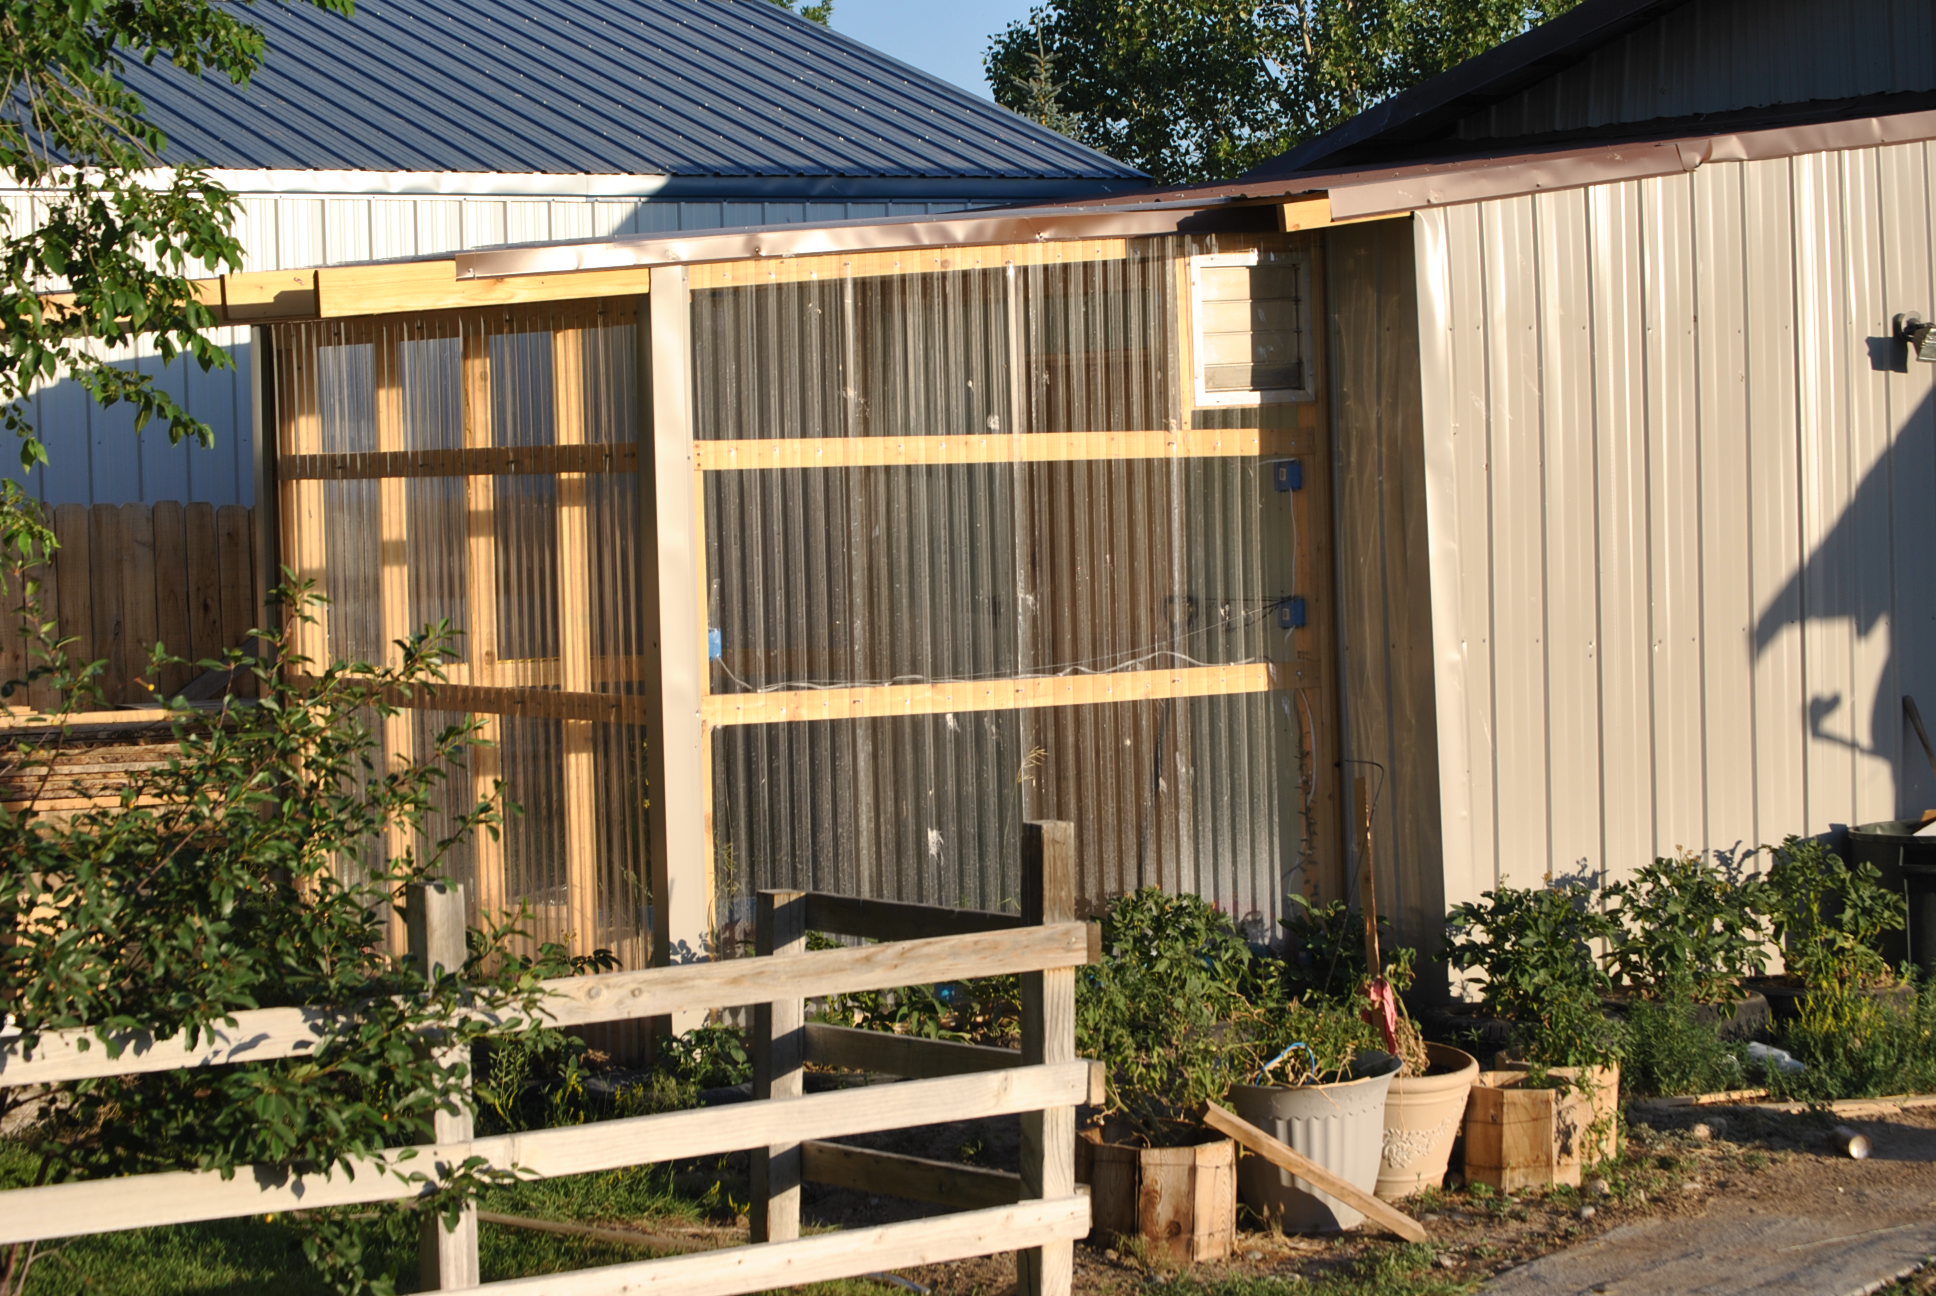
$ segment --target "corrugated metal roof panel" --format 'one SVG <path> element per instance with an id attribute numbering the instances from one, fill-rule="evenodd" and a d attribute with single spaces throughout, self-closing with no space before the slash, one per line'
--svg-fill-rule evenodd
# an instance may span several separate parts
<path id="1" fill-rule="evenodd" d="M 766 178 L 825 177 L 1074 182 L 1074 188 L 1136 184 L 1140 173 L 967 92 L 762 0 L 551 0 L 529 7 L 498 0 L 362 0 L 353 19 L 301 5 L 255 8 L 249 18 L 265 31 L 269 56 L 246 92 L 217 79 L 192 79 L 170 66 L 131 65 L 126 75 L 171 141 L 171 159 L 231 168 L 573 173 Z"/>

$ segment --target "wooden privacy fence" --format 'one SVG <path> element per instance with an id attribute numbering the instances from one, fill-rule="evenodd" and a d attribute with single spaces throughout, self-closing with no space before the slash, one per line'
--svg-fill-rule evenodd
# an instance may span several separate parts
<path id="1" fill-rule="evenodd" d="M 245 507 L 161 502 L 153 504 L 61 505 L 53 511 L 52 524 L 60 549 L 42 575 L 43 620 L 54 620 L 61 636 L 76 639 L 70 653 L 79 661 L 103 660 L 107 665 L 100 681 L 108 704 L 139 704 L 155 698 L 141 683 L 153 646 L 158 642 L 191 663 L 239 646 L 260 620 L 253 511 Z M 30 662 L 15 612 L 18 591 L 13 591 L 0 624 L 0 680 L 21 678 Z M 200 673 L 189 666 L 166 670 L 158 682 L 165 697 L 187 687 Z M 42 684 L 3 703 L 47 708 L 55 703 L 51 689 Z"/>
<path id="2" fill-rule="evenodd" d="M 256 1214 L 417 1198 L 431 1187 L 392 1173 L 412 1150 L 411 1166 L 455 1167 L 472 1156 L 527 1177 L 554 1177 L 746 1150 L 754 1151 L 753 1245 L 486 1284 L 479 1273 L 475 1214 L 452 1233 L 426 1221 L 425 1288 L 593 1296 L 622 1292 L 720 1296 L 1014 1250 L 1026 1296 L 1063 1296 L 1070 1291 L 1074 1240 L 1090 1230 L 1089 1204 L 1074 1182 L 1074 1106 L 1095 1097 L 1100 1075 L 1074 1053 L 1074 969 L 1092 960 L 1091 928 L 1073 920 L 1073 829 L 1065 822 L 1025 826 L 1021 917 L 793 891 L 761 893 L 762 956 L 549 981 L 541 986 L 551 1023 L 566 1028 L 724 1007 L 755 1008 L 756 1102 L 488 1137 L 475 1137 L 469 1112 L 437 1117 L 436 1144 L 374 1155 L 348 1174 L 293 1178 L 274 1167 L 164 1173 L 0 1191 L 0 1245 Z M 0 1085 L 36 1084 L 292 1057 L 314 1050 L 330 1031 L 330 1009 L 285 1008 L 244 1012 L 191 1047 L 184 1038 L 124 1037 L 120 1056 L 110 1058 L 88 1029 L 49 1032 L 28 1061 L 15 1041 L 0 1040 Z M 1023 974 L 1022 1047 L 1019 1052 L 806 1023 L 805 1000 L 827 995 L 1009 973 Z M 852 1147 L 831 1140 L 935 1122 L 1009 1115 L 1022 1118 L 1022 1170 L 1010 1175 Z M 933 1218 L 800 1237 L 800 1186 L 806 1179 L 957 1207 Z M 465 953 L 461 888 L 417 888 L 410 897 L 412 948 L 433 967 L 458 967 Z M 895 1084 L 804 1094 L 803 1067 L 809 1062 L 908 1077 Z M 881 943 L 806 952 L 808 929 L 874 938 Z"/>

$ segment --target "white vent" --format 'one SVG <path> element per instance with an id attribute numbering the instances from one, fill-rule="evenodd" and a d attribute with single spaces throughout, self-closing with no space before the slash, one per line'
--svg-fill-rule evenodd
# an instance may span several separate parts
<path id="1" fill-rule="evenodd" d="M 1263 253 L 1252 251 L 1201 255 L 1191 258 L 1193 350 L 1196 394 L 1198 406 L 1242 406 L 1274 401 L 1312 399 L 1307 370 L 1307 261 L 1292 253 Z"/>

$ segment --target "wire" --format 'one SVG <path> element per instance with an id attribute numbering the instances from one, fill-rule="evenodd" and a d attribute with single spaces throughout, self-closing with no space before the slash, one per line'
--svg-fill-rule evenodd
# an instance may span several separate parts
<path id="1" fill-rule="evenodd" d="M 848 680 L 794 680 L 755 686 L 743 679 L 721 658 L 714 659 L 728 679 L 746 693 L 757 693 L 1000 681 L 1015 679 L 1050 679 L 1089 674 L 1102 675 L 1130 671 L 1149 662 L 1164 658 L 1195 667 L 1253 665 L 1261 659 L 1252 657 L 1226 662 L 1204 661 L 1176 649 L 1148 643 L 1125 652 L 1139 654 L 1125 659 L 1121 652 L 1042 667 L 1020 674 L 982 673 L 938 678 L 916 674 L 900 675 L 884 681 Z M 1219 631 L 1229 632 L 1245 629 L 1267 618 L 1282 600 L 1271 600 L 1264 606 L 1237 619 L 1226 619 L 1168 639 L 1170 643 Z"/>

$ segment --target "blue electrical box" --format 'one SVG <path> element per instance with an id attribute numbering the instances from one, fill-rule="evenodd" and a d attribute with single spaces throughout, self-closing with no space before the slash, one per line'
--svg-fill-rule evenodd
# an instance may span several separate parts
<path id="1" fill-rule="evenodd" d="M 709 659 L 714 660 L 719 660 L 723 658 L 723 634 L 719 628 L 709 628 L 708 641 Z"/>
<path id="2" fill-rule="evenodd" d="M 1280 628 L 1288 630 L 1305 628 L 1308 621 L 1306 600 L 1301 596 L 1292 596 L 1282 601 L 1278 606 L 1277 620 Z"/>
<path id="3" fill-rule="evenodd" d="M 1275 490 L 1279 492 L 1295 492 L 1304 488 L 1304 475 L 1302 461 L 1294 458 L 1276 461 L 1273 465 L 1273 478 Z"/>

